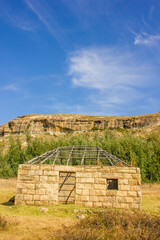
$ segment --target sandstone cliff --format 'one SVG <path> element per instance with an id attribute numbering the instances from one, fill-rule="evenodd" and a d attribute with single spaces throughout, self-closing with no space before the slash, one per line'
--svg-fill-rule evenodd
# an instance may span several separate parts
<path id="1" fill-rule="evenodd" d="M 33 114 L 21 116 L 7 123 L 0 126 L 0 137 L 11 134 L 23 134 L 28 130 L 32 134 L 39 134 L 48 133 L 52 134 L 57 133 L 66 133 L 75 131 L 80 132 L 88 131 L 96 129 L 116 128 L 129 129 L 133 129 L 142 128 L 148 126 L 155 126 L 160 124 L 160 113 L 155 113 L 155 114 L 127 117 L 114 117 L 94 116 L 74 114 L 52 114 L 48 115 L 38 114 Z"/>

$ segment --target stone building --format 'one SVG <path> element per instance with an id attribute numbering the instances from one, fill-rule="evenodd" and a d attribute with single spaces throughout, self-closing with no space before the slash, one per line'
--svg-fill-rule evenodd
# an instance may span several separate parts
<path id="1" fill-rule="evenodd" d="M 31 160 L 26 164 L 20 164 L 18 171 L 18 177 L 16 194 L 15 199 L 15 204 L 42 205 L 54 205 L 58 203 L 74 203 L 77 205 L 89 207 L 101 207 L 133 209 L 141 209 L 141 182 L 140 169 L 136 167 L 132 167 L 109 153 L 98 147 L 92 146 L 69 146 L 55 149 Z"/>

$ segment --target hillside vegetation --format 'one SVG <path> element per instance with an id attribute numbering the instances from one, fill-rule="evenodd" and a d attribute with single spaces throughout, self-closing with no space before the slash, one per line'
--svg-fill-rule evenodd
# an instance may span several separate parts
<path id="1" fill-rule="evenodd" d="M 22 144 L 19 136 L 15 137 L 11 136 L 9 138 L 9 146 L 8 151 L 4 153 L 3 149 L 5 148 L 3 140 L 0 144 L 0 177 L 2 178 L 15 177 L 17 174 L 18 165 L 28 161 L 36 156 L 40 155 L 45 152 L 61 146 L 78 145 L 96 145 L 123 160 L 134 166 L 140 167 L 143 182 L 156 182 L 160 181 L 160 137 L 158 133 L 154 132 L 151 134 L 143 136 L 137 136 L 133 134 L 133 132 L 121 129 L 115 131 L 108 129 L 104 131 L 95 131 L 91 133 L 75 134 L 70 133 L 63 136 L 56 137 L 52 136 L 47 137 L 33 137 L 27 132 L 25 136 L 26 140 L 26 147 L 22 149 Z"/>

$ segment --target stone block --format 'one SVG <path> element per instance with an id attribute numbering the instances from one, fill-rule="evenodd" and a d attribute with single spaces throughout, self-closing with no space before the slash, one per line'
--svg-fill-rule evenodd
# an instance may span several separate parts
<path id="1" fill-rule="evenodd" d="M 113 208 L 121 208 L 121 203 L 114 202 L 112 205 Z"/>
<path id="2" fill-rule="evenodd" d="M 106 185 L 102 184 L 94 184 L 94 189 L 105 190 L 106 190 Z"/>
<path id="3" fill-rule="evenodd" d="M 128 179 L 119 179 L 118 182 L 119 185 L 128 185 L 129 182 Z"/>
<path id="4" fill-rule="evenodd" d="M 19 164 L 19 169 L 28 170 L 30 170 L 31 169 L 33 165 L 29 164 L 21 164 L 20 166 Z"/>
<path id="5" fill-rule="evenodd" d="M 27 189 L 27 194 L 33 194 L 31 195 L 35 194 L 36 190 L 32 189 Z"/>
<path id="6" fill-rule="evenodd" d="M 128 191 L 127 194 L 128 197 L 137 197 L 137 191 Z"/>
<path id="7" fill-rule="evenodd" d="M 18 169 L 18 175 L 24 175 L 22 176 L 27 175 L 28 175 L 28 170 L 20 169 Z"/>
<path id="8" fill-rule="evenodd" d="M 35 175 L 38 176 L 42 176 L 43 175 L 43 171 L 41 170 L 35 170 Z"/>
<path id="9" fill-rule="evenodd" d="M 42 170 L 46 170 L 49 171 L 55 168 L 53 167 L 55 166 L 47 164 L 43 164 L 39 166 L 41 167 L 38 169 Z"/>
<path id="10" fill-rule="evenodd" d="M 117 196 L 118 191 L 114 190 L 107 190 L 106 193 L 107 196 Z"/>
<path id="11" fill-rule="evenodd" d="M 134 186 L 138 184 L 138 183 L 136 179 L 129 179 L 129 185 L 134 185 Z"/>
<path id="12" fill-rule="evenodd" d="M 105 185 L 106 183 L 106 179 L 100 178 L 95 178 L 94 181 L 95 184 L 101 184 Z"/>
<path id="13" fill-rule="evenodd" d="M 25 195 L 24 196 L 24 200 L 27 201 L 29 200 L 30 201 L 34 200 L 33 199 L 33 195 L 27 194 Z"/>
<path id="14" fill-rule="evenodd" d="M 113 203 L 111 202 L 103 202 L 102 205 L 102 207 L 107 208 L 112 208 L 113 207 Z"/>
<path id="15" fill-rule="evenodd" d="M 58 194 L 53 194 L 55 195 L 49 195 L 48 198 L 50 201 L 57 201 L 58 203 Z"/>
<path id="16" fill-rule="evenodd" d="M 48 176 L 48 182 L 57 182 L 57 176 Z"/>
<path id="17" fill-rule="evenodd" d="M 47 182 L 48 178 L 48 176 L 40 176 L 40 181 L 43 182 Z"/>
<path id="18" fill-rule="evenodd" d="M 89 196 L 89 190 L 83 189 L 81 193 L 81 195 Z"/>
<path id="19" fill-rule="evenodd" d="M 34 182 L 34 176 L 24 175 L 19 175 L 19 178 L 18 179 L 22 182 Z"/>
<path id="20" fill-rule="evenodd" d="M 117 191 L 117 196 L 122 197 L 126 197 L 127 196 L 127 192 L 129 191 Z"/>
<path id="21" fill-rule="evenodd" d="M 119 188 L 119 190 L 124 191 L 130 191 L 130 186 L 128 185 L 120 185 Z"/>
<path id="22" fill-rule="evenodd" d="M 58 203 L 55 201 L 49 201 L 48 204 L 50 206 L 54 206 Z"/>
<path id="23" fill-rule="evenodd" d="M 43 206 L 48 206 L 49 202 L 50 201 L 43 201 Z"/>
<path id="24" fill-rule="evenodd" d="M 34 201 L 39 201 L 40 199 L 40 195 L 34 195 L 33 198 Z"/>
<path id="25" fill-rule="evenodd" d="M 124 203 L 125 201 L 125 197 L 116 197 L 115 199 L 117 203 Z"/>
<path id="26" fill-rule="evenodd" d="M 35 201 L 35 205 L 39 206 L 43 206 L 43 201 Z"/>
<path id="27" fill-rule="evenodd" d="M 94 173 L 93 174 L 93 178 L 100 178 L 101 180 L 102 173 L 100 172 L 96 172 Z"/>
<path id="28" fill-rule="evenodd" d="M 93 202 L 85 202 L 85 207 L 93 207 Z"/>
<path id="29" fill-rule="evenodd" d="M 89 200 L 89 196 L 82 196 L 84 195 L 80 196 L 81 201 L 85 201 L 88 202 Z"/>
<path id="30" fill-rule="evenodd" d="M 130 190 L 133 191 L 140 191 L 141 189 L 140 185 L 135 185 L 137 186 L 130 186 Z"/>
<path id="31" fill-rule="evenodd" d="M 40 200 L 43 201 L 47 201 L 48 200 L 48 196 L 46 195 L 40 195 Z"/>
<path id="32" fill-rule="evenodd" d="M 88 173 L 84 173 L 83 177 L 86 178 L 92 178 L 93 176 L 92 172 L 86 172 Z"/>
<path id="33" fill-rule="evenodd" d="M 133 197 L 125 197 L 125 202 L 128 203 L 133 203 Z"/>
<path id="34" fill-rule="evenodd" d="M 116 167 L 111 167 L 110 169 L 110 173 L 116 173 Z"/>
<path id="35" fill-rule="evenodd" d="M 57 175 L 53 169 L 53 171 L 49 170 L 44 170 L 44 171 L 43 175 L 48 176 L 57 176 Z"/>
<path id="36" fill-rule="evenodd" d="M 26 194 L 27 192 L 27 188 L 23 188 L 22 191 L 23 194 Z"/>
<path id="37" fill-rule="evenodd" d="M 29 170 L 28 173 L 29 176 L 34 176 L 35 174 L 35 170 Z"/>
<path id="38" fill-rule="evenodd" d="M 130 207 L 130 205 L 126 203 L 121 203 L 120 206 L 121 204 L 121 208 L 125 209 L 129 209 Z"/>
<path id="39" fill-rule="evenodd" d="M 97 202 L 104 202 L 104 197 L 102 196 L 98 196 L 97 198 Z"/>
<path id="40" fill-rule="evenodd" d="M 96 197 L 97 196 L 105 196 L 106 195 L 106 191 L 104 190 L 95 190 Z"/>
<path id="41" fill-rule="evenodd" d="M 17 199 L 15 199 L 15 205 L 25 205 L 25 201 Z"/>
<path id="42" fill-rule="evenodd" d="M 90 196 L 89 199 L 90 202 L 97 202 L 98 201 L 98 197 L 96 196 Z"/>
<path id="43" fill-rule="evenodd" d="M 129 205 L 131 209 L 139 209 L 139 205 L 134 203 L 132 203 Z"/>
<path id="44" fill-rule="evenodd" d="M 132 178 L 135 179 L 140 179 L 140 174 L 132 174 Z"/>
<path id="45" fill-rule="evenodd" d="M 94 184 L 92 183 L 85 183 L 84 186 L 85 189 L 90 189 L 88 190 L 93 189 L 94 189 Z"/>
<path id="46" fill-rule="evenodd" d="M 134 198 L 133 199 L 133 203 L 140 204 L 141 202 L 141 198 L 140 197 L 136 197 Z"/>
<path id="47" fill-rule="evenodd" d="M 36 194 L 40 195 L 44 195 L 45 193 L 45 189 L 36 189 Z"/>
<path id="48" fill-rule="evenodd" d="M 34 201 L 25 201 L 26 205 L 34 205 Z"/>
<path id="49" fill-rule="evenodd" d="M 94 202 L 93 205 L 93 207 L 102 207 L 103 205 L 103 203 L 101 202 Z"/>
<path id="50" fill-rule="evenodd" d="M 89 190 L 89 195 L 91 196 L 95 196 L 96 195 L 96 191 L 92 189 Z"/>
<path id="51" fill-rule="evenodd" d="M 124 173 L 123 176 L 124 179 L 132 179 L 132 174 L 130 174 Z"/>
<path id="52" fill-rule="evenodd" d="M 81 182 L 84 183 L 94 183 L 94 178 L 81 178 Z"/>
<path id="53" fill-rule="evenodd" d="M 83 190 L 81 189 L 77 189 L 76 187 L 76 194 L 80 194 L 81 195 Z"/>
<path id="54" fill-rule="evenodd" d="M 24 187 L 25 188 L 31 189 L 35 189 L 35 184 L 33 183 L 26 183 Z"/>
<path id="55" fill-rule="evenodd" d="M 55 194 L 55 189 L 46 189 L 45 192 L 46 195 L 51 195 Z"/>

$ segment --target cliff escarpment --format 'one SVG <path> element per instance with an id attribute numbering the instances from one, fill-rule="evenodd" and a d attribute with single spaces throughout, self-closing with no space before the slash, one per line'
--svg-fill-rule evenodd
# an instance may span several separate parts
<path id="1" fill-rule="evenodd" d="M 74 114 L 51 114 L 47 115 L 39 114 L 33 114 L 21 116 L 15 119 L 10 121 L 7 123 L 0 126 L 0 137 L 7 135 L 14 134 L 12 135 L 19 134 L 24 134 L 28 130 L 32 134 L 40 134 L 47 133 L 52 134 L 59 133 L 80 132 L 84 132 L 92 130 L 104 129 L 109 128 L 135 129 L 141 128 L 149 126 L 155 126 L 160 124 L 160 113 L 153 114 L 143 115 L 138 116 L 124 117 L 116 117 L 94 116 Z"/>

